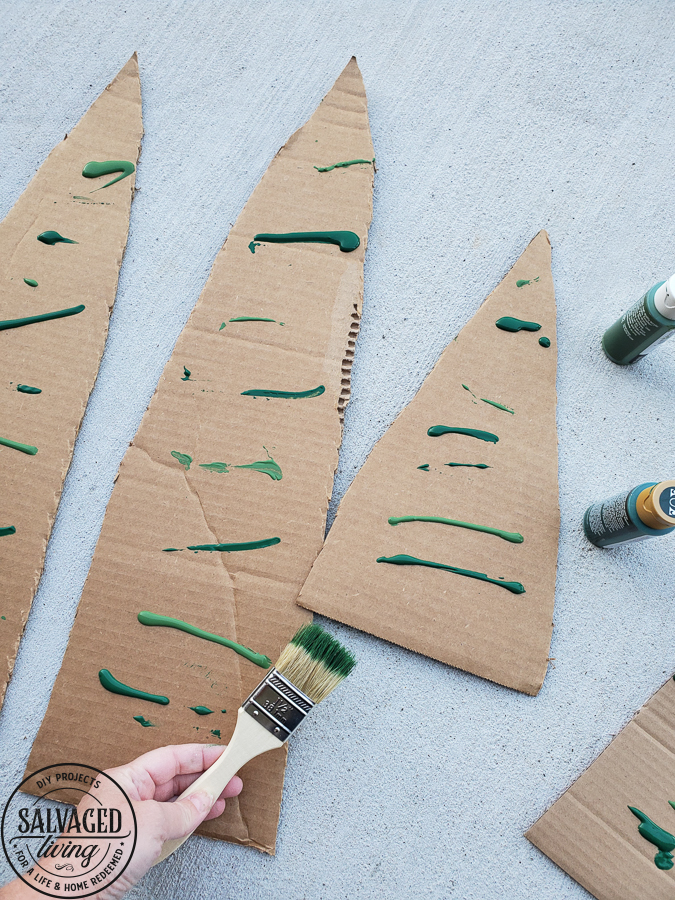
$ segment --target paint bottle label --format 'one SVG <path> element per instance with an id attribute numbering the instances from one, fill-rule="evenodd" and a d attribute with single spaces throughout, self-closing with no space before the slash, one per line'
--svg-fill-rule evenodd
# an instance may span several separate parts
<path id="1" fill-rule="evenodd" d="M 664 306 L 664 298 L 671 300 L 669 289 L 672 279 L 667 283 L 661 282 L 653 287 L 606 331 L 602 340 L 603 349 L 610 360 L 621 365 L 627 365 L 646 355 L 674 333 L 675 323 L 671 317 L 671 308 L 668 303 Z"/>
<path id="2" fill-rule="evenodd" d="M 643 534 L 636 525 L 632 522 L 628 512 L 627 503 L 631 490 L 619 494 L 607 500 L 594 504 L 587 509 L 584 518 L 584 530 L 589 540 L 597 546 L 603 547 L 615 544 L 646 539 L 649 535 Z"/>

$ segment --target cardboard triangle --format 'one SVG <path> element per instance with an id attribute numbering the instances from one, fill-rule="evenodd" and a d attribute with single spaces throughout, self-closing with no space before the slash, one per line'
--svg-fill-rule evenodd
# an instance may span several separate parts
<path id="1" fill-rule="evenodd" d="M 370 162 L 320 171 L 336 163 L 373 157 L 364 84 L 353 59 L 310 119 L 274 158 L 227 238 L 119 471 L 60 674 L 28 765 L 31 772 L 55 758 L 83 759 L 101 768 L 122 763 L 142 752 L 168 743 L 229 741 L 240 703 L 262 678 L 265 671 L 228 649 L 173 629 L 143 626 L 136 618 L 141 610 L 171 616 L 245 645 L 273 660 L 308 616 L 294 601 L 323 543 L 327 507 L 341 439 L 340 413 L 348 395 L 350 366 L 362 302 L 364 256 L 372 207 L 373 166 Z M 261 756 L 243 769 L 244 792 L 228 804 L 225 815 L 206 824 L 200 832 L 273 852 L 282 792 L 285 750 Z M 256 242 L 256 234 L 347 230 L 359 235 L 360 247 L 348 253 L 333 244 Z M 170 697 L 168 707 L 106 693 L 97 674 L 105 667 L 122 682 Z M 229 552 L 186 549 L 194 546 L 274 540 L 280 542 L 254 549 Z M 305 393 L 297 398 L 251 396 L 250 389 Z M 190 707 L 208 706 L 214 712 L 201 718 Z M 155 727 L 141 727 L 133 716 L 144 715 Z"/>
<path id="2" fill-rule="evenodd" d="M 581 776 L 526 833 L 528 839 L 599 900 L 622 900 L 629 897 L 647 897 L 651 900 L 670 900 L 675 890 L 675 870 L 672 851 L 675 847 L 675 811 L 668 802 L 675 800 L 675 683 L 671 677 L 638 712 L 634 718 Z M 641 820 L 630 810 L 630 806 L 647 816 L 671 841 L 661 847 L 640 833 Z"/>
<path id="3" fill-rule="evenodd" d="M 551 637 L 559 528 L 556 415 L 556 312 L 548 235 L 542 230 L 530 244 L 515 265 L 445 351 L 419 391 L 375 447 L 345 495 L 323 549 L 298 598 L 302 606 L 431 657 L 521 691 L 536 695 L 544 679 Z M 525 585 L 525 594 L 516 594 L 495 583 L 431 567 L 378 563 L 378 559 L 402 554 Z M 492 534 L 435 522 L 414 521 L 391 525 L 389 517 L 437 516 L 521 534 L 524 543 L 512 543 Z M 506 332 L 494 326 L 505 315 L 541 324 L 539 331 Z M 439 425 L 476 430 L 498 436 L 498 443 L 457 432 L 430 438 L 428 428 Z M 540 334 L 551 340 L 548 349 L 539 344 Z"/>
<path id="4" fill-rule="evenodd" d="M 65 139 L 52 151 L 0 226 L 0 318 L 3 322 L 85 305 L 81 313 L 0 331 L 0 352 L 4 378 L 0 390 L 0 436 L 38 449 L 34 456 L 0 445 L 0 528 L 16 528 L 14 533 L 0 537 L 0 608 L 3 614 L 0 631 L 0 697 L 4 698 L 20 639 L 43 568 L 45 552 L 79 427 L 99 368 L 127 238 L 135 175 L 131 174 L 107 188 L 91 193 L 110 178 L 87 179 L 81 173 L 90 161 L 122 160 L 137 164 L 143 132 L 138 64 L 135 53 Z M 39 234 L 51 231 L 78 243 L 47 244 L 37 240 Z M 23 393 L 17 385 L 40 389 L 42 393 Z"/>

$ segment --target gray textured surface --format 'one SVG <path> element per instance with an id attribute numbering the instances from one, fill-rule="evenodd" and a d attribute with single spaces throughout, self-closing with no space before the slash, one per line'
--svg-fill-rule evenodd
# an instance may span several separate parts
<path id="1" fill-rule="evenodd" d="M 105 355 L 75 452 L 37 596 L 0 721 L 0 804 L 19 781 L 56 675 L 119 463 L 229 228 L 276 151 L 313 110 L 353 52 L 365 77 L 378 166 L 374 214 L 366 260 L 366 298 L 335 494 L 338 498 L 395 415 L 410 400 L 444 348 L 542 226 L 550 232 L 558 306 L 561 539 L 551 669 L 538 699 L 523 696 L 342 627 L 334 630 L 360 657 L 356 672 L 292 742 L 276 857 L 196 838 L 134 890 L 134 898 L 413 898 L 581 898 L 588 895 L 528 843 L 521 834 L 579 774 L 675 668 L 672 537 L 605 553 L 589 548 L 579 528 L 588 503 L 646 480 L 674 477 L 675 339 L 638 366 L 622 370 L 606 361 L 598 348 L 601 331 L 651 284 L 675 271 L 675 219 L 670 191 L 675 167 L 672 55 L 673 3 L 442 2 L 253 2 L 77 2 L 22 0 L 3 7 L 0 84 L 3 159 L 0 217 L 6 214 L 44 158 L 137 48 L 141 69 L 145 130 L 130 236 Z"/>

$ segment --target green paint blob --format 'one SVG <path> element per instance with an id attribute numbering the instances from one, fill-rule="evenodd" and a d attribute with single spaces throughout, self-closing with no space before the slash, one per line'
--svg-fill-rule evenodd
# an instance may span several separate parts
<path id="1" fill-rule="evenodd" d="M 449 571 L 453 573 L 491 583 L 503 588 L 515 594 L 520 594 L 525 593 L 525 589 L 521 583 L 517 582 L 510 582 L 489 578 L 486 574 L 429 561 L 402 554 L 388 558 L 382 556 L 375 561 L 379 563 L 388 563 L 398 565 L 417 565 L 441 569 Z"/>
<path id="2" fill-rule="evenodd" d="M 18 450 L 29 455 L 35 455 L 39 452 L 36 447 L 0 437 L 0 445 L 6 446 L 10 448 Z"/>
<path id="3" fill-rule="evenodd" d="M 33 287 L 37 287 L 38 286 L 38 282 L 36 280 L 28 278 L 24 278 L 23 281 L 29 286 Z"/>
<path id="4" fill-rule="evenodd" d="M 450 463 L 443 464 L 449 467 L 473 467 L 481 469 L 486 469 L 491 467 L 486 464 L 470 464 L 450 462 Z"/>
<path id="5" fill-rule="evenodd" d="M 673 868 L 673 861 L 672 852 L 675 848 L 675 836 L 664 830 L 638 809 L 629 805 L 629 809 L 640 821 L 638 828 L 640 835 L 657 847 L 658 851 L 654 858 L 655 865 L 662 870 L 668 870 Z"/>
<path id="6" fill-rule="evenodd" d="M 180 464 L 184 466 L 186 471 L 189 471 L 191 464 L 193 460 L 190 455 L 181 453 L 177 451 L 171 451 L 171 456 L 175 458 Z"/>
<path id="7" fill-rule="evenodd" d="M 516 286 L 519 288 L 530 284 L 531 282 L 530 280 L 520 279 L 516 281 Z"/>
<path id="8" fill-rule="evenodd" d="M 512 317 L 506 316 L 497 320 L 495 324 L 501 330 L 514 333 L 521 331 L 521 330 L 533 332 L 537 331 L 541 329 L 541 325 L 537 323 L 527 321 Z"/>
<path id="9" fill-rule="evenodd" d="M 191 371 L 184 366 L 183 365 L 184 375 L 181 379 L 181 380 L 185 381 L 189 380 L 191 375 Z"/>
<path id="10" fill-rule="evenodd" d="M 6 620 L 6 617 L 4 616 L 0 616 L 0 619 L 5 620 Z"/>
<path id="11" fill-rule="evenodd" d="M 222 713 L 227 713 L 227 710 L 226 709 L 222 709 L 221 712 Z"/>
<path id="12" fill-rule="evenodd" d="M 45 244 L 54 245 L 57 243 L 62 243 L 77 244 L 78 242 L 64 237 L 56 231 L 50 230 L 42 233 L 37 236 L 37 240 Z"/>
<path id="13" fill-rule="evenodd" d="M 198 715 L 203 716 L 208 715 L 213 713 L 214 711 L 207 707 L 203 706 L 197 706 L 195 707 L 191 707 L 189 708 L 198 714 Z"/>
<path id="14" fill-rule="evenodd" d="M 547 337 L 541 336 L 543 337 L 540 337 L 538 342 L 541 346 L 545 348 L 549 348 L 551 344 L 551 340 Z"/>
<path id="15" fill-rule="evenodd" d="M 182 550 L 178 548 L 166 548 L 161 552 L 182 552 Z"/>
<path id="16" fill-rule="evenodd" d="M 99 670 L 99 679 L 101 684 L 107 691 L 129 697 L 145 700 L 163 705 L 168 705 L 170 701 L 167 697 L 150 693 L 130 687 L 120 682 L 106 669 Z"/>
<path id="17" fill-rule="evenodd" d="M 282 480 L 282 471 L 277 462 L 270 458 L 271 459 L 255 462 L 250 464 L 233 466 L 234 468 L 245 469 L 252 469 L 267 475 L 271 478 L 276 481 Z"/>
<path id="18" fill-rule="evenodd" d="M 229 321 L 231 323 L 244 322 L 254 322 L 252 321 L 274 323 L 277 321 L 271 318 L 250 316 L 239 316 L 241 317 L 230 318 Z"/>
<path id="19" fill-rule="evenodd" d="M 132 717 L 136 721 L 144 727 L 144 728 L 149 727 L 155 727 L 154 724 L 141 715 Z"/>
<path id="20" fill-rule="evenodd" d="M 466 428 L 437 425 L 429 428 L 427 432 L 428 436 L 436 437 L 451 433 L 461 434 L 473 437 L 486 442 L 496 443 L 500 440 L 497 435 L 486 431 Z"/>
<path id="21" fill-rule="evenodd" d="M 296 399 L 316 397 L 322 395 L 325 391 L 324 385 L 320 385 L 316 388 L 301 392 L 282 391 L 262 389 L 253 389 L 242 392 L 243 396 L 265 397 L 270 398 Z"/>
<path id="22" fill-rule="evenodd" d="M 463 389 L 464 389 L 470 393 L 471 393 L 474 398 L 476 398 L 476 396 L 467 385 L 463 384 L 462 385 Z"/>
<path id="23" fill-rule="evenodd" d="M 0 331 L 59 318 L 67 317 L 81 313 L 86 307 L 82 304 L 75 307 L 37 315 L 10 320 L 0 321 Z"/>
<path id="24" fill-rule="evenodd" d="M 230 649 L 264 669 L 271 667 L 271 661 L 266 655 L 257 653 L 242 645 L 215 634 L 210 633 L 183 621 L 171 617 L 154 614 L 147 611 L 143 611 L 138 613 L 138 620 L 142 625 L 169 627 L 180 630 L 197 637 L 220 644 Z"/>
<path id="25" fill-rule="evenodd" d="M 261 246 L 261 244 L 254 241 L 251 241 L 248 245 L 248 247 L 251 252 L 251 253 L 255 254 L 255 248 Z"/>
<path id="26" fill-rule="evenodd" d="M 123 179 L 132 174 L 135 170 L 134 164 L 128 161 L 110 160 L 101 162 L 92 161 L 86 164 L 82 171 L 82 175 L 87 178 L 95 178 L 108 175 L 119 172 L 119 176 L 113 179 L 106 184 L 92 192 L 103 189 Z"/>
<path id="27" fill-rule="evenodd" d="M 425 471 L 429 471 L 429 465 L 431 464 L 424 464 L 419 466 L 418 465 L 417 469 Z"/>
<path id="28" fill-rule="evenodd" d="M 341 252 L 350 252 L 358 248 L 360 244 L 360 238 L 352 231 L 327 231 L 325 232 L 303 232 L 279 234 L 261 233 L 255 235 L 254 240 L 262 242 L 285 243 L 301 242 L 306 243 L 325 243 L 339 245 Z"/>
<path id="29" fill-rule="evenodd" d="M 460 527 L 495 535 L 511 543 L 523 543 L 524 539 L 520 533 L 514 533 L 487 526 L 482 526 L 462 521 L 442 517 L 428 516 L 405 516 L 403 517 L 389 517 L 388 523 L 394 526 L 402 523 L 419 521 L 437 523 Z"/>
<path id="30" fill-rule="evenodd" d="M 221 462 L 213 462 L 206 464 L 199 464 L 199 467 L 212 471 L 219 473 L 223 473 L 227 474 L 229 471 L 229 465 L 225 463 Z"/>
<path id="31" fill-rule="evenodd" d="M 210 733 L 219 739 L 221 739 L 221 733 L 220 729 L 215 729 L 210 731 Z"/>
<path id="32" fill-rule="evenodd" d="M 218 330 L 221 331 L 225 328 L 227 323 L 223 322 Z"/>
<path id="33" fill-rule="evenodd" d="M 22 393 L 29 394 L 39 394 L 42 392 L 41 389 L 27 385 L 19 384 L 17 386 L 17 391 Z"/>
<path id="34" fill-rule="evenodd" d="M 247 542 L 209 544 L 188 546 L 187 550 L 198 551 L 234 552 L 261 549 L 278 544 L 282 541 L 278 536 L 273 538 Z"/>
<path id="35" fill-rule="evenodd" d="M 16 526 L 7 526 L 5 527 L 0 527 L 0 536 L 7 536 L 12 535 L 16 533 Z"/>
<path id="36" fill-rule="evenodd" d="M 507 412 L 514 415 L 514 410 L 503 405 L 497 402 L 489 400 L 485 398 L 481 398 L 482 402 L 492 405 L 494 407 Z"/>
<path id="37" fill-rule="evenodd" d="M 372 165 L 375 161 L 375 157 L 372 160 L 358 159 L 340 162 L 326 167 L 321 167 L 313 166 L 319 172 L 327 172 L 337 168 L 346 168 L 355 164 L 361 164 Z"/>

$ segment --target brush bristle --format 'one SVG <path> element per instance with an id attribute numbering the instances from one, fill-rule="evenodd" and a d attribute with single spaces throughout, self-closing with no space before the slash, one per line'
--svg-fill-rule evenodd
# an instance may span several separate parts
<path id="1" fill-rule="evenodd" d="M 282 674 L 315 703 L 321 702 L 349 675 L 356 663 L 354 656 L 335 639 L 318 625 L 311 623 L 301 627 L 284 649 L 276 664 L 276 669 Z"/>

